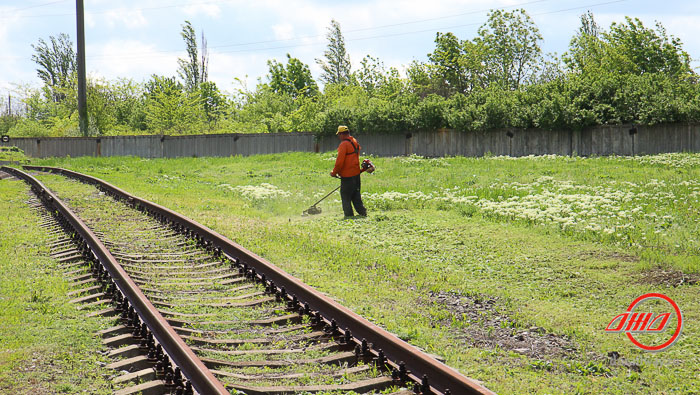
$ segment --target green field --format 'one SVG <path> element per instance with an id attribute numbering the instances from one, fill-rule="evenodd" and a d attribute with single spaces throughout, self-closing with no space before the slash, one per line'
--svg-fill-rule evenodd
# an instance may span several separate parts
<path id="1" fill-rule="evenodd" d="M 514 159 L 501 157 L 428 159 L 418 157 L 372 158 L 379 170 L 363 177 L 363 196 L 370 215 L 367 219 L 343 220 L 338 193 L 321 203 L 322 215 L 302 217 L 301 212 L 339 183 L 327 175 L 333 166 L 334 153 L 318 154 L 295 153 L 251 157 L 162 159 L 118 158 L 74 158 L 37 160 L 33 163 L 64 167 L 97 176 L 130 192 L 180 212 L 212 228 L 257 253 L 364 316 L 432 354 L 498 393 L 696 393 L 700 387 L 699 291 L 700 267 L 700 155 L 674 154 L 645 157 L 576 158 L 547 156 Z M 662 292 L 677 301 L 685 321 L 680 339 L 665 352 L 644 353 L 621 334 L 606 333 L 603 328 L 638 296 L 648 292 Z M 668 333 L 651 338 L 638 335 L 650 343 L 662 343 Z M 55 177 L 43 177 L 49 186 L 65 182 Z M 661 312 L 666 307 L 648 304 Z"/>

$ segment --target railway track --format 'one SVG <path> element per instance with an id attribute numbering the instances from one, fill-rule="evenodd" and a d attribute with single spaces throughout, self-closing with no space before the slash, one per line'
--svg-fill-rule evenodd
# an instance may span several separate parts
<path id="1" fill-rule="evenodd" d="M 80 182 L 54 193 L 29 174 L 12 168 L 1 169 L 29 183 L 43 205 L 51 212 L 56 225 L 48 225 L 56 235 L 54 256 L 67 262 L 79 256 L 89 264 L 87 268 L 67 270 L 82 287 L 75 291 L 76 303 L 106 307 L 92 314 L 117 315 L 119 324 L 104 331 L 105 344 L 115 347 L 115 369 L 126 372 L 117 381 L 138 383 L 124 389 L 119 393 L 189 393 L 214 394 L 240 391 L 249 394 L 335 393 L 436 394 L 487 394 L 488 390 L 321 294 L 260 257 L 213 231 L 170 210 L 129 194 L 118 188 L 93 177 L 58 168 L 25 166 L 25 170 L 58 174 Z"/>

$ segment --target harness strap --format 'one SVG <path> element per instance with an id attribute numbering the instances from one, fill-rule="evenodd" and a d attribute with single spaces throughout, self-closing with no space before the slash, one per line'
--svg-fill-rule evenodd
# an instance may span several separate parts
<path id="1" fill-rule="evenodd" d="M 350 143 L 353 147 L 353 151 L 345 154 L 347 155 L 345 156 L 358 153 L 359 156 L 358 149 L 357 145 L 356 147 L 355 145 L 351 139 L 343 139 L 346 141 L 350 142 Z"/>

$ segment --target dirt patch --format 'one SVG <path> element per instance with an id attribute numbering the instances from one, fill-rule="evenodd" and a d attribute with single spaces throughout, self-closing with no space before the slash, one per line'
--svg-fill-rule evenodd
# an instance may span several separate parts
<path id="1" fill-rule="evenodd" d="M 623 262 L 637 262 L 640 260 L 639 257 L 615 251 L 608 251 L 597 250 L 593 251 L 582 251 L 575 254 L 572 258 L 583 260 L 595 259 L 602 260 L 615 260 Z"/>
<path id="2" fill-rule="evenodd" d="M 607 353 L 608 364 L 615 366 L 619 366 L 635 372 L 641 372 L 642 370 L 641 366 L 636 362 L 628 359 L 621 356 L 619 352 L 614 351 Z"/>
<path id="3" fill-rule="evenodd" d="M 671 270 L 653 269 L 655 270 L 645 271 L 641 276 L 640 283 L 645 284 L 650 284 L 659 286 L 674 287 L 678 287 L 684 285 L 696 285 L 700 284 L 700 274 L 686 274 L 677 270 Z"/>
<path id="4" fill-rule="evenodd" d="M 568 356 L 576 351 L 576 346 L 568 337 L 551 333 L 547 333 L 545 329 L 538 327 L 521 328 L 515 321 L 499 311 L 498 307 L 499 303 L 497 298 L 483 295 L 467 296 L 451 292 L 431 292 L 430 297 L 433 302 L 444 306 L 458 319 L 469 322 L 469 326 L 464 329 L 455 329 L 459 332 L 454 334 L 457 338 L 462 339 L 476 347 L 494 348 L 498 347 L 537 359 Z"/>

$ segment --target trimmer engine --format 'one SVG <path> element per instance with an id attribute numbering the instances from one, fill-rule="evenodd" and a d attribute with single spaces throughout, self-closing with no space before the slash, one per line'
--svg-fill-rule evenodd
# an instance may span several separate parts
<path id="1" fill-rule="evenodd" d="M 376 169 L 374 165 L 371 161 L 370 159 L 364 159 L 361 165 L 362 170 L 368 172 L 366 173 L 371 173 L 375 171 L 375 169 Z"/>

